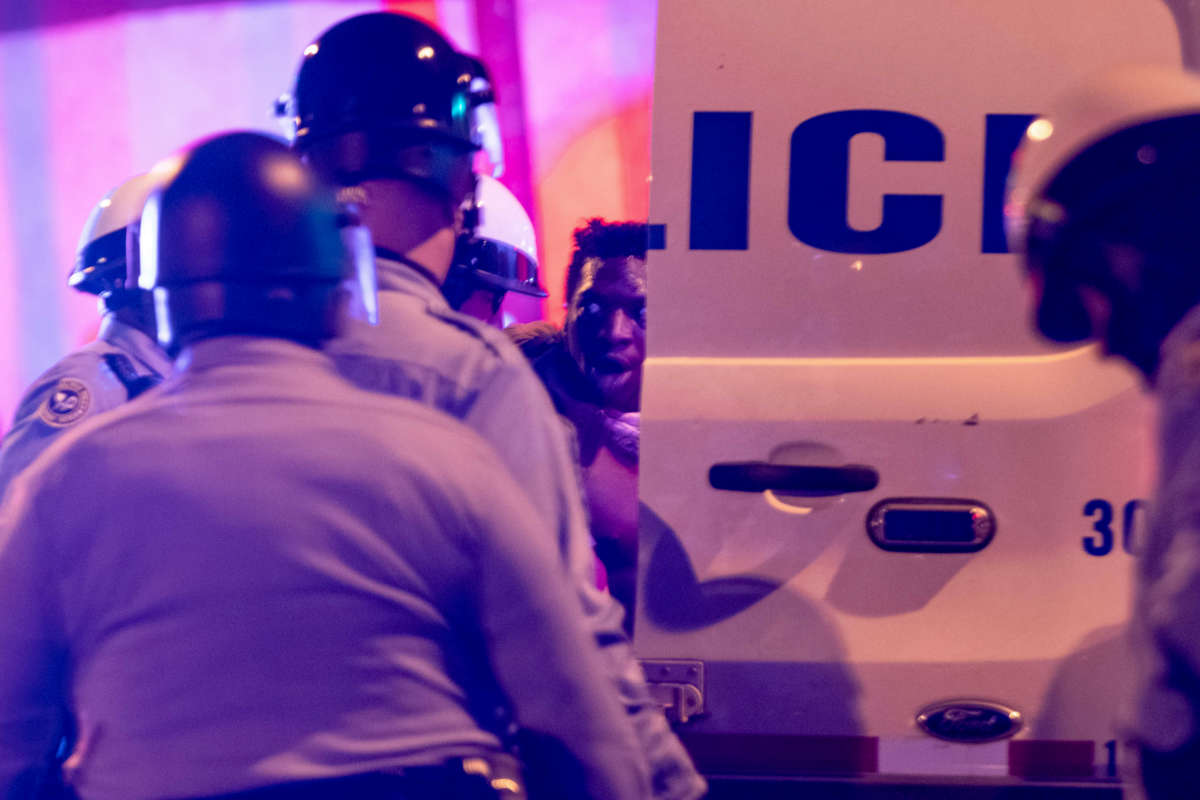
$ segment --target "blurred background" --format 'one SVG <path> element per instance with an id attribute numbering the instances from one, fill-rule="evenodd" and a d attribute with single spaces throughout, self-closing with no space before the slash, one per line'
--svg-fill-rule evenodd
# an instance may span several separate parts
<path id="1" fill-rule="evenodd" d="M 505 139 L 506 171 L 501 180 L 524 202 L 537 229 L 545 302 L 513 295 L 504 308 L 517 322 L 545 318 L 561 323 L 564 277 L 573 228 L 587 218 L 645 219 L 648 207 L 650 106 L 653 71 L 656 3 L 652 0 L 421 0 L 385 2 L 278 0 L 208 2 L 181 0 L 1 0 L 0 5 L 0 276 L 7 291 L 0 292 L 0 430 L 8 428 L 23 388 L 60 356 L 93 338 L 99 323 L 95 299 L 65 286 L 80 231 L 93 205 L 111 188 L 189 142 L 218 131 L 240 128 L 283 133 L 273 114 L 274 100 L 289 89 L 303 48 L 337 20 L 361 12 L 388 9 L 416 15 L 439 26 L 460 49 L 480 55 L 492 71 Z"/>

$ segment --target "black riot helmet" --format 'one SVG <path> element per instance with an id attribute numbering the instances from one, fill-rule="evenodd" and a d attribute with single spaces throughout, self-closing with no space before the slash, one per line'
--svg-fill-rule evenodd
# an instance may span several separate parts
<path id="1" fill-rule="evenodd" d="M 1014 157 L 1005 209 L 1011 248 L 1021 253 L 1034 287 L 1034 323 L 1046 337 L 1059 342 L 1102 340 L 1108 353 L 1124 358 L 1152 380 L 1158 366 L 1160 345 L 1172 327 L 1200 300 L 1200 242 L 1195 224 L 1200 208 L 1200 78 L 1181 69 L 1158 66 L 1125 65 L 1093 76 L 1056 99 L 1050 110 L 1030 125 Z"/>
<path id="2" fill-rule="evenodd" d="M 416 181 L 445 196 L 452 206 L 470 205 L 475 183 L 470 167 L 478 143 L 472 131 L 473 108 L 480 106 L 472 92 L 483 67 L 477 61 L 457 52 L 437 30 L 415 18 L 392 12 L 374 12 L 351 17 L 331 27 L 305 49 L 292 93 L 276 109 L 291 120 L 294 147 L 324 178 L 344 187 L 372 178 L 392 178 Z"/>
<path id="3" fill-rule="evenodd" d="M 279 337 L 314 345 L 337 334 L 347 266 L 333 190 L 321 182 L 282 142 L 257 133 L 241 132 L 215 135 L 158 164 L 154 171 L 165 176 L 164 185 L 149 196 L 141 220 L 141 286 L 154 292 L 159 342 L 172 354 L 191 341 L 220 335 L 239 334 Z"/>

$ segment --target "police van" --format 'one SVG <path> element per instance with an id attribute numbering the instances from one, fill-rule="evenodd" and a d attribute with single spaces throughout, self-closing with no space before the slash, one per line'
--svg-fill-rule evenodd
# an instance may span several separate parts
<path id="1" fill-rule="evenodd" d="M 1127 763 L 1117 723 L 1127 670 L 1123 631 L 1130 607 L 1132 566 L 1153 480 L 1153 406 L 1132 371 L 1088 347 L 1050 345 L 1031 332 L 1023 272 L 1004 241 L 1003 202 L 1010 157 L 1027 127 L 1052 96 L 1089 73 L 1123 61 L 1179 65 L 1192 50 L 1190 3 L 1145 0 L 843 0 L 835 2 L 660 0 L 652 147 L 648 357 L 644 376 L 640 485 L 642 508 L 635 646 L 657 695 L 706 774 L 792 776 L 874 784 L 1115 787 Z"/>

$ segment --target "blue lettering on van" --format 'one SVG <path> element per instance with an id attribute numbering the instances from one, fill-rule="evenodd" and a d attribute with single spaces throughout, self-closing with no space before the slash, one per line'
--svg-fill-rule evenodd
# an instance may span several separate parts
<path id="1" fill-rule="evenodd" d="M 1145 499 L 1134 499 L 1126 503 L 1123 509 L 1122 543 L 1124 551 L 1132 555 L 1140 554 L 1146 524 L 1145 520 L 1148 514 L 1149 504 Z"/>
<path id="2" fill-rule="evenodd" d="M 1113 502 L 1098 498 L 1088 501 L 1083 508 L 1083 516 L 1093 518 L 1092 527 L 1094 533 L 1082 538 L 1083 550 L 1091 556 L 1104 556 L 1113 552 L 1116 541 L 1116 533 L 1112 526 L 1115 516 Z M 1140 549 L 1140 544 L 1145 526 L 1144 519 L 1148 510 L 1148 503 L 1143 499 L 1134 499 L 1125 503 L 1122 509 L 1120 538 L 1123 551 L 1129 554 L 1136 554 Z"/>
<path id="3" fill-rule="evenodd" d="M 749 194 L 752 112 L 694 112 L 693 127 L 689 247 L 693 250 L 745 250 L 748 246 Z"/>
<path id="4" fill-rule="evenodd" d="M 1112 505 L 1109 501 L 1101 499 L 1093 499 L 1084 506 L 1083 512 L 1084 516 L 1096 518 L 1091 528 L 1100 536 L 1090 535 L 1083 538 L 1083 548 L 1090 556 L 1105 556 L 1113 550 L 1114 536 L 1111 526 L 1113 519 L 1113 510 Z"/>
<path id="5" fill-rule="evenodd" d="M 797 239 L 817 249 L 850 254 L 883 254 L 915 249 L 934 239 L 941 230 L 944 198 L 938 194 L 885 194 L 882 198 L 882 221 L 874 230 L 853 229 L 847 217 L 850 139 L 861 133 L 875 133 L 884 139 L 884 158 L 888 161 L 945 162 L 945 136 L 935 124 L 919 116 L 894 110 L 857 109 L 826 113 L 808 119 L 795 128 L 791 137 L 787 217 L 789 229 Z M 698 111 L 693 113 L 689 247 L 693 250 L 748 250 L 749 206 L 753 111 Z M 1011 158 L 1034 114 L 985 114 L 980 247 L 983 253 L 1008 253 L 1004 228 L 1003 205 Z M 665 226 L 656 226 L 664 235 L 651 239 L 650 250 L 665 247 Z"/>
<path id="6" fill-rule="evenodd" d="M 873 230 L 852 229 L 847 218 L 849 150 L 850 140 L 860 133 L 876 133 L 884 139 L 884 160 L 938 162 L 945 158 L 944 136 L 934 124 L 921 117 L 897 111 L 864 109 L 826 113 L 809 119 L 797 126 L 792 135 L 789 181 L 788 227 L 796 238 L 812 247 L 839 253 L 874 254 L 899 252 L 920 247 L 936 237 L 942 225 L 942 196 L 924 194 L 884 194 L 881 224 Z"/>
<path id="7" fill-rule="evenodd" d="M 987 114 L 985 125 L 985 141 L 981 251 L 985 253 L 1009 253 L 1004 225 L 1003 208 L 1012 156 L 1035 115 L 1025 114 Z"/>
<path id="8" fill-rule="evenodd" d="M 666 249 L 666 226 L 662 224 L 650 224 L 647 228 L 647 250 L 662 250 Z"/>

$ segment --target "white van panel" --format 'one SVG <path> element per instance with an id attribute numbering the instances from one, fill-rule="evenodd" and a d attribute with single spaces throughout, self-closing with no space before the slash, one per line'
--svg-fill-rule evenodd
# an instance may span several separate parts
<path id="1" fill-rule="evenodd" d="M 919 710 L 940 699 L 973 698 L 1003 703 L 1022 715 L 1016 742 L 1083 744 L 1099 775 L 1111 766 L 1124 667 L 1122 630 L 1129 606 L 1132 558 L 1153 477 L 1153 409 L 1130 372 L 1089 348 L 1050 347 L 1030 334 L 1020 267 L 987 232 L 996 196 L 997 130 L 1009 137 L 1057 91 L 1090 71 L 1124 60 L 1179 64 L 1180 46 L 1174 19 L 1161 0 L 846 0 L 835 2 L 660 0 L 650 220 L 665 226 L 665 247 L 649 258 L 649 352 L 644 379 L 640 492 L 643 505 L 635 647 L 645 659 L 690 659 L 703 663 L 705 713 L 682 726 L 684 735 L 865 737 L 877 750 L 876 771 L 950 775 L 1007 775 L 1013 743 L 957 744 L 932 739 L 914 723 Z M 996 519 L 995 537 L 977 553 L 885 552 L 867 536 L 868 511 L 884 498 L 949 498 L 984 504 Z M 869 491 L 816 497 L 716 490 L 707 479 L 713 464 L 745 461 L 835 466 L 860 463 L 878 470 L 879 486 Z M 828 226 L 820 231 L 788 209 L 814 182 L 827 191 L 843 175 L 846 196 L 800 203 Z M 926 241 L 892 252 L 854 252 L 895 248 L 932 219 L 930 196 L 940 197 L 936 226 Z M 792 153 L 796 128 L 820 120 L 798 136 L 820 151 Z M 920 149 L 933 130 L 943 138 L 940 158 Z M 883 198 L 917 199 L 907 219 Z M 844 135 L 883 119 L 886 134 Z M 891 138 L 918 150 L 888 153 Z"/>
<path id="2" fill-rule="evenodd" d="M 845 0 L 830 2 L 664 0 L 660 3 L 652 151 L 651 219 L 667 226 L 667 251 L 653 258 L 650 344 L 652 356 L 881 356 L 1030 354 L 1050 351 L 1025 325 L 1020 274 L 1011 255 L 981 252 L 985 140 L 989 115 L 1036 114 L 1055 92 L 1088 72 L 1123 60 L 1179 64 L 1179 41 L 1172 17 L 1161 0 Z M 850 139 L 850 187 L 844 216 L 852 228 L 869 231 L 880 223 L 884 193 L 943 196 L 940 230 L 929 243 L 908 251 L 884 254 L 831 252 L 802 243 L 788 228 L 789 173 L 806 171 L 789 153 L 795 128 L 814 116 L 851 110 L 881 110 L 913 115 L 933 124 L 943 134 L 943 161 L 883 160 L 882 139 L 865 133 Z M 689 250 L 694 112 L 752 112 L 747 247 L 743 250 Z M 735 169 L 742 153 L 730 152 L 726 164 L 705 158 L 700 169 Z M 810 154 L 817 161 L 841 157 L 832 146 L 828 153 Z"/>

